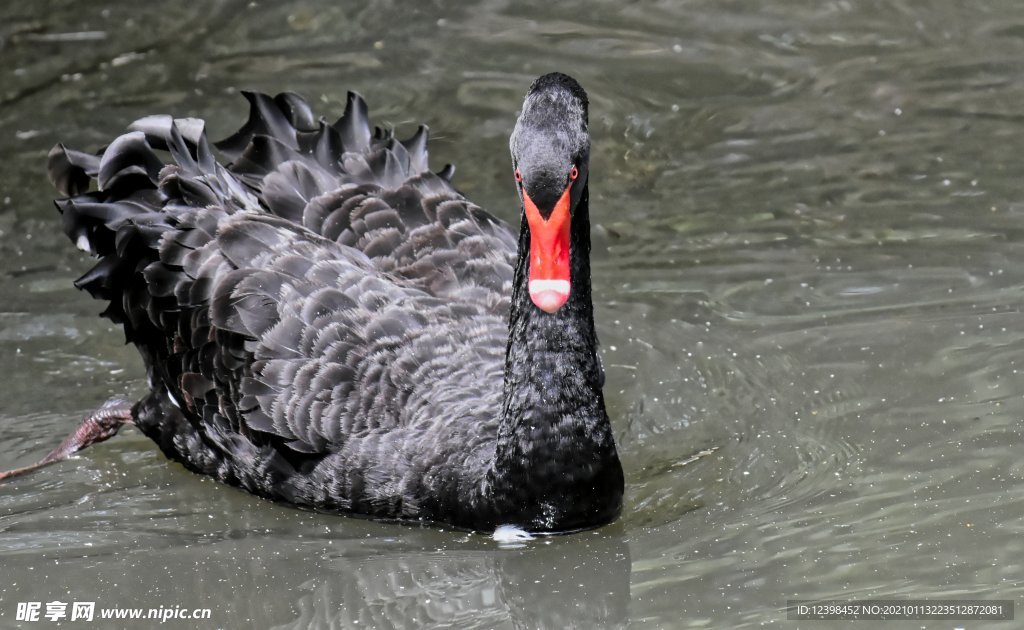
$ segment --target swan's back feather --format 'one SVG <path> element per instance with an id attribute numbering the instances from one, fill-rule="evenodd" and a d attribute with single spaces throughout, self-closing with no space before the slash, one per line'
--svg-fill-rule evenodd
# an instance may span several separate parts
<path id="1" fill-rule="evenodd" d="M 359 511 L 394 518 L 425 518 L 477 509 L 466 497 L 466 486 L 480 483 L 492 454 L 500 403 L 506 327 L 516 241 L 508 227 L 464 199 L 444 177 L 427 171 L 426 127 L 402 143 L 385 130 L 371 132 L 362 98 L 350 93 L 345 115 L 332 126 L 315 120 L 307 104 L 297 96 L 248 94 L 251 115 L 241 130 L 216 146 L 231 162 L 218 164 L 200 120 L 153 116 L 142 119 L 97 157 L 57 146 L 50 154 L 50 178 L 69 198 L 58 202 L 68 236 L 100 259 L 76 284 L 109 303 L 104 315 L 123 325 L 127 340 L 138 346 L 146 361 L 153 391 L 136 406 L 137 423 L 171 456 L 190 467 L 260 494 L 323 508 Z M 460 505 L 443 505 L 461 495 Z"/>

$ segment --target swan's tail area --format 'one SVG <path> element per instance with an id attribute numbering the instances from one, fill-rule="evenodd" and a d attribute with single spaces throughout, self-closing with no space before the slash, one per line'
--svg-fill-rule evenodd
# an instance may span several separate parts
<path id="1" fill-rule="evenodd" d="M 74 285 L 108 304 L 102 315 L 123 326 L 126 340 L 136 345 L 145 359 L 151 391 L 130 410 L 138 427 L 158 443 L 165 453 L 195 470 L 215 475 L 223 459 L 208 437 L 220 435 L 215 430 L 203 433 L 180 405 L 187 387 L 196 393 L 200 408 L 213 383 L 202 377 L 203 358 L 213 333 L 207 312 L 213 294 L 212 271 L 223 264 L 206 245 L 213 241 L 222 221 L 235 215 L 264 214 L 255 192 L 216 161 L 201 121 L 151 117 L 136 122 L 131 131 L 117 138 L 96 157 L 58 145 L 49 154 L 49 178 L 66 197 L 55 202 L 62 215 L 64 232 L 77 246 L 99 259 Z M 245 342 L 240 336 L 223 335 L 225 348 L 237 351 Z M 205 264 L 208 275 L 197 273 Z M 227 426 L 220 434 L 232 435 Z"/>
<path id="2" fill-rule="evenodd" d="M 176 125 L 172 120 L 152 117 L 135 124 L 146 128 L 132 131 L 115 139 L 99 156 L 93 156 L 58 145 L 49 153 L 49 174 L 54 185 L 69 197 L 55 201 L 62 215 L 64 232 L 78 247 L 98 258 L 98 262 L 74 284 L 109 304 L 103 315 L 124 326 L 127 341 L 140 342 L 141 331 L 166 326 L 167 311 L 158 303 L 159 287 L 147 291 L 146 283 L 135 279 L 158 260 L 161 239 L 166 232 L 176 229 L 179 218 L 197 208 L 218 208 L 221 216 L 241 211 L 261 212 L 257 196 L 215 161 L 200 121 L 185 120 Z M 216 228 L 215 221 L 195 225 L 208 231 L 194 235 L 207 241 Z M 156 154 L 157 148 L 170 152 L 173 162 L 167 164 Z M 95 181 L 95 190 L 89 190 L 90 181 Z"/>

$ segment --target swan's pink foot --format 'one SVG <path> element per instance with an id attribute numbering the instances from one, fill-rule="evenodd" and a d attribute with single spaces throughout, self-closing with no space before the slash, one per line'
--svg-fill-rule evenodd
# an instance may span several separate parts
<path id="1" fill-rule="evenodd" d="M 110 399 L 96 411 L 85 417 L 76 429 L 40 461 L 34 464 L 0 473 L 0 481 L 12 477 L 30 472 L 47 465 L 64 459 L 92 444 L 104 441 L 114 436 L 123 424 L 132 422 L 131 409 L 132 405 L 127 401 L 119 399 Z"/>

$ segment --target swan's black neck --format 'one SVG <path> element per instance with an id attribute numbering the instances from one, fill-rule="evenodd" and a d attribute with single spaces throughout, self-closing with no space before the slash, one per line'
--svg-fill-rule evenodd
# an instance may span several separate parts
<path id="1" fill-rule="evenodd" d="M 530 235 L 525 218 L 521 223 L 518 261 L 515 270 L 504 377 L 504 399 L 495 456 L 485 490 L 495 505 L 497 522 L 550 530 L 566 530 L 613 520 L 620 509 L 623 479 L 601 390 L 602 376 L 598 360 L 591 291 L 588 193 L 585 188 L 572 215 L 570 238 L 570 297 L 563 307 L 551 314 L 541 311 L 531 301 L 528 290 Z"/>

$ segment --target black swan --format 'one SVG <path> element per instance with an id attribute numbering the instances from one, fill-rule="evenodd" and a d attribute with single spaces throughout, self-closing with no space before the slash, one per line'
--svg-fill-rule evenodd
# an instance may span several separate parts
<path id="1" fill-rule="evenodd" d="M 554 72 L 534 81 L 509 141 L 522 211 L 519 232 L 466 200 L 449 182 L 453 169 L 427 170 L 427 127 L 399 142 L 388 129 L 371 131 L 364 100 L 350 92 L 344 116 L 332 125 L 317 119 L 300 96 L 245 93 L 251 110 L 245 126 L 215 147 L 227 160 L 218 164 L 201 120 L 151 116 L 138 121 L 96 156 L 57 145 L 49 154 L 49 176 L 67 198 L 57 201 L 67 236 L 99 260 L 75 285 L 109 304 L 102 315 L 121 325 L 144 358 L 151 390 L 136 404 L 110 400 L 39 464 L 5 474 L 28 471 L 114 434 L 123 423 L 133 423 L 184 467 L 267 498 L 320 510 L 489 530 L 507 524 L 535 532 L 570 531 L 608 523 L 620 513 L 624 478 L 602 394 L 603 372 L 597 355 L 591 292 L 588 180 L 589 142 L 586 93 L 573 78 Z"/>

